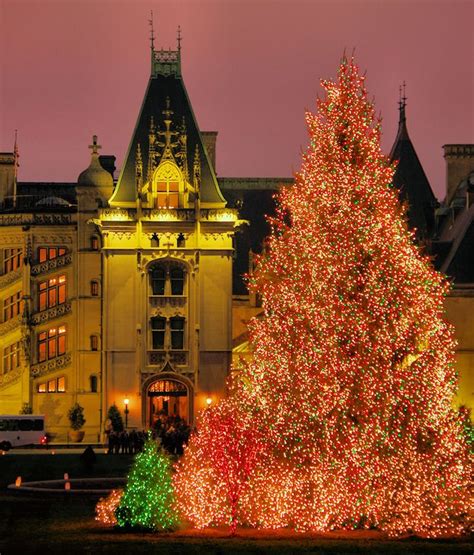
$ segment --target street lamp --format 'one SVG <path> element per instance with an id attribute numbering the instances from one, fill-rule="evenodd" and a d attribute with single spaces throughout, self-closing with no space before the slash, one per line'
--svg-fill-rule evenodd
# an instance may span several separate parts
<path id="1" fill-rule="evenodd" d="M 129 411 L 128 407 L 129 403 L 129 399 L 127 398 L 124 399 L 125 408 L 124 412 L 125 416 L 125 427 L 127 430 L 128 426 L 128 417 Z"/>
<path id="2" fill-rule="evenodd" d="M 212 399 L 213 398 L 209 397 L 206 399 L 206 403 L 209 408 L 212 403 Z"/>

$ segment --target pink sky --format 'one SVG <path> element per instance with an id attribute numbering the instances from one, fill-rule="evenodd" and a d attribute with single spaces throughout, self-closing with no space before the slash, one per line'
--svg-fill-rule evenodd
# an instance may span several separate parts
<path id="1" fill-rule="evenodd" d="M 308 144 L 303 115 L 305 108 L 313 109 L 321 78 L 334 77 L 342 51 L 355 49 L 359 66 L 367 72 L 367 87 L 383 117 L 383 147 L 388 153 L 396 135 L 398 88 L 403 79 L 407 82 L 407 113 L 409 133 L 437 197 L 444 197 L 444 163 L 441 146 L 446 143 L 474 143 L 473 77 L 474 42 L 474 3 L 470 0 L 335 0 L 331 1 L 269 0 L 176 0 L 172 2 L 131 0 L 0 0 L 0 151 L 12 150 L 14 130 L 18 128 L 21 159 L 20 181 L 73 181 L 88 164 L 91 135 L 97 134 L 105 154 L 116 154 L 119 168 L 128 146 L 149 76 L 148 20 L 150 8 L 155 11 L 156 45 L 175 48 L 177 25 L 182 25 L 183 76 L 201 130 L 218 130 L 217 167 L 219 176 L 289 176 L 300 166 L 300 149 Z"/>

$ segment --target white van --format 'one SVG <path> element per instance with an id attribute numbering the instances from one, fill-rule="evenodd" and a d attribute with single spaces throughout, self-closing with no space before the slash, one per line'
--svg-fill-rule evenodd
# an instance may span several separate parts
<path id="1" fill-rule="evenodd" d="M 44 416 L 40 415 L 0 415 L 0 450 L 7 451 L 12 448 L 21 446 L 46 444 L 47 438 L 44 428 Z"/>

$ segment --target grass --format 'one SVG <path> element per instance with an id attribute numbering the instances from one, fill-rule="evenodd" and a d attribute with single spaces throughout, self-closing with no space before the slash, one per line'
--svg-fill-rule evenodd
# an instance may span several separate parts
<path id="1" fill-rule="evenodd" d="M 61 479 L 66 471 L 72 477 L 125 476 L 132 457 L 99 455 L 94 470 L 86 474 L 79 459 L 79 455 L 55 455 L 50 457 L 45 455 L 19 456 L 10 455 L 0 458 L 0 555 L 15 553 L 62 553 L 68 555 L 72 553 L 151 553 L 180 555 L 207 554 L 277 554 L 281 555 L 308 554 L 326 555 L 363 554 L 374 555 L 469 554 L 473 553 L 473 544 L 467 540 L 435 541 L 411 539 L 392 541 L 381 539 L 377 534 L 369 535 L 363 533 L 316 535 L 296 535 L 289 533 L 261 533 L 257 531 L 240 531 L 236 537 L 227 537 L 226 531 L 214 530 L 203 532 L 185 531 L 167 535 L 123 532 L 102 526 L 94 520 L 94 507 L 97 499 L 86 497 L 33 496 L 4 490 L 5 484 L 13 482 L 19 474 L 24 480 L 45 479 Z"/>

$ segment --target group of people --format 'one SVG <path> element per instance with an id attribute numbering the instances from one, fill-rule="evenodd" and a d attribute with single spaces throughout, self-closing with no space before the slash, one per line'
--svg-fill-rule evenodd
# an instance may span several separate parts
<path id="1" fill-rule="evenodd" d="M 179 455 L 183 454 L 184 445 L 187 444 L 191 432 L 191 428 L 184 419 L 178 416 L 169 416 L 163 411 L 161 411 L 153 425 L 153 430 L 154 436 L 160 440 L 163 448 L 171 454 Z"/>
<path id="2" fill-rule="evenodd" d="M 184 419 L 178 416 L 169 416 L 163 411 L 158 414 L 153 426 L 153 429 L 149 432 L 144 430 L 140 431 L 133 430 L 129 431 L 125 430 L 119 432 L 111 430 L 107 433 L 108 437 L 108 454 L 135 454 L 142 451 L 146 439 L 151 431 L 153 439 L 158 440 L 166 451 L 173 455 L 179 455 L 183 454 L 184 445 L 187 444 L 191 431 L 191 429 Z"/>
<path id="3" fill-rule="evenodd" d="M 148 433 L 144 430 L 140 431 L 131 430 L 129 433 L 125 430 L 118 432 L 112 430 L 108 434 L 108 454 L 117 454 L 121 453 L 128 454 L 134 454 L 142 451 Z"/>

